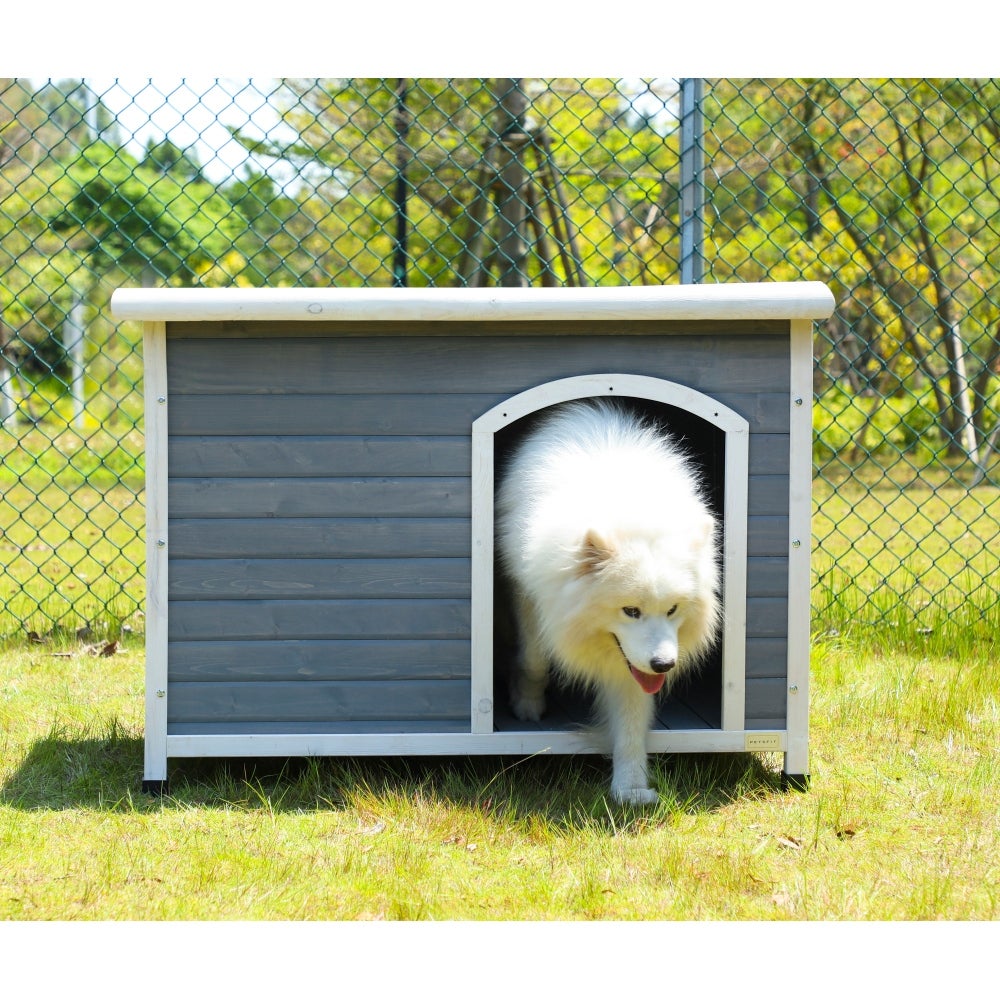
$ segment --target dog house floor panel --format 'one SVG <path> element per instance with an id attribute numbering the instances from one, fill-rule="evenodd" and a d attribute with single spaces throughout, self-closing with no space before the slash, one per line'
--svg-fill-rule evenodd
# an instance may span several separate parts
<path id="1" fill-rule="evenodd" d="M 589 701 L 561 693 L 551 701 L 548 710 L 540 722 L 523 721 L 514 717 L 506 704 L 496 706 L 494 713 L 494 730 L 499 733 L 514 732 L 570 732 L 593 724 L 593 714 Z M 697 730 L 718 729 L 718 725 L 713 725 L 689 705 L 677 699 L 672 699 L 658 707 L 652 730 Z"/>

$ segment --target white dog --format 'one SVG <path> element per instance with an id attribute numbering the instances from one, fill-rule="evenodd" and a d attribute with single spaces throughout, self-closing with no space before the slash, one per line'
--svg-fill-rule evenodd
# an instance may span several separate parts
<path id="1" fill-rule="evenodd" d="M 655 697 L 711 647 L 719 622 L 717 532 L 690 464 L 671 439 L 608 400 L 568 403 L 555 408 L 514 452 L 497 495 L 497 542 L 502 565 L 513 585 L 520 640 L 520 658 L 511 678 L 511 706 L 522 720 L 538 720 L 544 711 L 548 668 L 550 661 L 571 681 L 581 682 L 595 692 L 599 718 L 609 737 L 613 768 L 611 793 L 618 802 L 640 804 L 658 801 L 647 779 L 646 737 L 652 721 Z"/>

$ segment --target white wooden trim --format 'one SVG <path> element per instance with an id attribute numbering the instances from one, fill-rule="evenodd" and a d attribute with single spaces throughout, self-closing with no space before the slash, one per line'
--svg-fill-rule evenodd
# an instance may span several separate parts
<path id="1" fill-rule="evenodd" d="M 168 737 L 167 747 L 170 757 L 309 756 L 479 755 L 528 754 L 606 754 L 606 749 L 594 743 L 585 730 L 563 731 L 500 732 L 485 734 L 448 733 L 339 734 L 173 735 Z M 748 737 L 755 739 L 766 738 L 779 750 L 785 747 L 785 734 L 778 730 L 734 732 L 707 729 L 703 730 L 653 730 L 647 737 L 647 751 L 653 753 L 690 753 L 745 752 Z"/>
<path id="2" fill-rule="evenodd" d="M 726 423 L 721 425 L 725 432 L 725 482 L 723 524 L 723 616 L 722 635 L 722 729 L 729 731 L 743 730 L 745 724 L 746 680 L 747 584 L 749 454 L 749 423 L 733 411 L 728 411 Z"/>
<path id="3" fill-rule="evenodd" d="M 165 781 L 167 777 L 167 644 L 168 588 L 167 507 L 168 503 L 166 326 L 161 322 L 147 322 L 143 325 L 146 506 L 146 606 L 145 749 L 144 778 L 148 781 Z"/>
<path id="4" fill-rule="evenodd" d="M 474 421 L 472 431 L 472 696 L 473 733 L 490 733 L 493 725 L 493 589 L 494 577 L 493 536 L 495 490 L 493 441 L 495 433 L 521 418 L 555 404 L 583 398 L 620 396 L 646 399 L 685 409 L 724 431 L 726 446 L 726 475 L 723 534 L 723 603 L 725 611 L 722 634 L 722 730 L 741 732 L 745 724 L 746 580 L 749 425 L 740 414 L 709 396 L 686 386 L 658 378 L 621 373 L 603 373 L 555 380 L 523 391 L 493 407 Z"/>
<path id="5" fill-rule="evenodd" d="M 595 397 L 634 397 L 663 403 L 687 410 L 727 432 L 734 431 L 748 433 L 749 423 L 740 415 L 711 397 L 687 386 L 659 378 L 625 373 L 598 373 L 555 380 L 530 388 L 499 403 L 476 419 L 472 429 L 494 434 L 516 420 L 550 406 L 576 399 Z"/>
<path id="6" fill-rule="evenodd" d="M 169 289 L 121 288 L 112 293 L 111 308 L 116 319 L 151 321 L 317 321 L 467 321 L 702 320 L 811 319 L 829 317 L 835 304 L 831 292 L 819 281 L 567 288 L 421 288 L 409 289 L 337 288 L 211 289 L 203 288 Z"/>
<path id="7" fill-rule="evenodd" d="M 789 538 L 787 706 L 786 723 L 788 734 L 784 771 L 790 775 L 808 775 L 810 631 L 810 573 L 811 515 L 813 324 L 801 320 L 791 322 L 790 341 L 791 371 L 790 391 Z"/>
<path id="8" fill-rule="evenodd" d="M 494 719 L 493 600 L 494 565 L 494 434 L 479 418 L 472 426 L 472 455 L 471 488 L 472 495 L 471 540 L 471 717 L 473 734 L 492 733 Z"/>

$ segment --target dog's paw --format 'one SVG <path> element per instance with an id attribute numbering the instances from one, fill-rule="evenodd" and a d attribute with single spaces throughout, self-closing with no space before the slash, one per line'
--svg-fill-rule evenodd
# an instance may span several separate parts
<path id="1" fill-rule="evenodd" d="M 540 721 L 546 709 L 545 696 L 530 697 L 532 696 L 513 694 L 511 700 L 511 708 L 514 715 L 520 720 L 536 722 Z"/>
<path id="2" fill-rule="evenodd" d="M 659 801 L 659 794 L 653 789 L 641 787 L 630 787 L 618 788 L 613 786 L 611 790 L 612 796 L 620 805 L 653 805 Z"/>

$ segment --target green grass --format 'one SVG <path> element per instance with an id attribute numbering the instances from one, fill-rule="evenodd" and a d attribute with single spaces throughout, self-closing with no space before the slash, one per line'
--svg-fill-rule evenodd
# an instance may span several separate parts
<path id="1" fill-rule="evenodd" d="M 142 652 L 127 640 L 124 652 L 108 658 L 10 643 L 0 659 L 0 917 L 18 920 L 304 920 L 990 920 L 1000 917 L 1000 682 L 993 650 L 973 641 L 932 656 L 918 648 L 923 637 L 915 633 L 901 649 L 890 635 L 863 644 L 841 636 L 817 639 L 813 653 L 811 790 L 805 794 L 780 789 L 777 756 L 667 756 L 655 759 L 654 777 L 662 802 L 648 811 L 617 808 L 606 799 L 608 763 L 598 758 L 355 759 L 173 762 L 170 796 L 155 800 L 140 793 Z"/>
<path id="2" fill-rule="evenodd" d="M 55 483 L 38 490 L 18 482 L 4 490 L 0 506 L 0 635 L 13 636 L 31 631 L 43 636 L 52 630 L 73 632 L 82 626 L 107 635 L 124 626 L 141 629 L 141 607 L 144 594 L 145 514 L 142 494 L 122 485 L 100 488 L 90 483 L 68 490 Z"/>
<path id="3" fill-rule="evenodd" d="M 970 490 L 953 482 L 944 471 L 897 485 L 884 472 L 867 483 L 863 475 L 836 485 L 819 480 L 813 486 L 813 617 L 818 626 L 836 629 L 902 628 L 906 632 L 945 636 L 954 631 L 991 640 L 1000 621 L 1000 487 L 985 485 Z"/>

